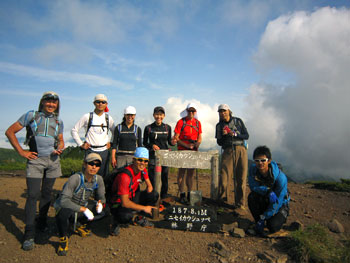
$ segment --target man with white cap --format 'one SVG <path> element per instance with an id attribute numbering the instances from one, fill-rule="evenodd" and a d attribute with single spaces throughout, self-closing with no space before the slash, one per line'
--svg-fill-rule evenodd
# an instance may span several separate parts
<path id="1" fill-rule="evenodd" d="M 111 159 L 111 163 L 113 168 L 118 168 L 123 167 L 132 163 L 134 153 L 137 147 L 142 146 L 141 135 L 141 128 L 135 124 L 136 110 L 134 106 L 129 106 L 124 109 L 124 116 L 122 122 L 115 127 L 112 148 Z"/>
<path id="2" fill-rule="evenodd" d="M 36 223 L 37 229 L 43 231 L 47 230 L 47 214 L 50 205 L 52 189 L 56 178 L 61 176 L 60 155 L 64 149 L 63 132 L 63 123 L 59 118 L 60 101 L 57 93 L 50 91 L 44 93 L 39 104 L 38 111 L 33 110 L 24 114 L 14 123 L 9 127 L 5 133 L 14 149 L 23 157 L 27 159 L 26 177 L 27 189 L 27 198 L 25 206 L 25 231 L 22 249 L 26 251 L 34 249 L 35 225 L 35 221 L 37 200 L 40 199 L 39 210 L 39 214 Z M 29 146 L 29 150 L 24 150 L 21 146 L 15 134 L 24 128 L 25 126 L 27 130 L 26 140 L 25 144 Z"/>
<path id="3" fill-rule="evenodd" d="M 175 134 L 173 139 L 177 144 L 178 150 L 186 150 L 197 151 L 201 143 L 202 139 L 202 130 L 200 121 L 197 118 L 197 106 L 193 103 L 189 103 L 184 111 L 180 113 L 181 118 L 177 123 L 174 132 Z M 190 192 L 192 189 L 193 181 L 194 169 L 184 168 L 179 168 L 177 181 L 178 181 L 180 196 L 180 203 L 187 204 L 190 198 Z M 186 199 L 186 195 L 184 187 L 185 179 L 185 174 L 187 170 L 186 184 L 187 188 L 187 201 Z"/>
<path id="4" fill-rule="evenodd" d="M 60 240 L 59 247 L 57 253 L 61 256 L 65 256 L 68 251 L 69 222 L 76 216 L 78 222 L 78 226 L 75 230 L 76 233 L 83 237 L 91 235 L 91 231 L 89 228 L 89 222 L 95 219 L 95 215 L 102 213 L 103 207 L 103 203 L 105 203 L 105 187 L 103 179 L 100 175 L 97 174 L 102 164 L 102 159 L 100 155 L 96 153 L 90 153 L 85 156 L 83 167 L 83 173 L 76 173 L 69 178 L 54 205 L 56 212 L 56 219 Z M 91 195 L 95 197 L 95 201 L 90 200 Z"/>
<path id="5" fill-rule="evenodd" d="M 110 138 L 114 130 L 114 123 L 113 119 L 107 112 L 109 111 L 107 106 L 108 102 L 107 97 L 103 94 L 97 94 L 94 98 L 93 104 L 95 105 L 94 111 L 89 113 L 84 114 L 81 118 L 75 125 L 71 131 L 71 135 L 77 144 L 81 149 L 85 150 L 85 156 L 92 152 L 99 154 L 102 158 L 102 162 L 99 174 L 105 179 L 107 178 L 109 171 L 109 158 Z M 79 135 L 79 130 L 84 127 L 85 131 L 85 136 L 84 143 L 81 139 Z"/>
<path id="6" fill-rule="evenodd" d="M 240 215 L 246 214 L 246 186 L 248 167 L 248 159 L 246 145 L 245 141 L 250 137 L 243 121 L 239 118 L 233 117 L 232 112 L 227 104 L 222 104 L 218 106 L 219 118 L 219 122 L 216 126 L 216 135 L 217 143 L 221 146 L 223 151 L 222 156 L 221 171 L 219 179 L 219 200 L 223 201 L 227 200 L 229 182 L 230 178 L 233 178 L 234 186 L 235 212 Z"/>

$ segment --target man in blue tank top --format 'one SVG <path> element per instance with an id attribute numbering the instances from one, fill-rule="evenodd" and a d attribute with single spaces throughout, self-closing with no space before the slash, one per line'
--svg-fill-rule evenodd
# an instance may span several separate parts
<path id="1" fill-rule="evenodd" d="M 63 122 L 58 118 L 60 102 L 59 97 L 55 92 L 50 91 L 44 93 L 40 101 L 38 111 L 30 111 L 24 114 L 14 123 L 8 128 L 5 134 L 16 151 L 23 157 L 27 159 L 26 177 L 27 189 L 27 198 L 25 206 L 25 229 L 24 240 L 22 246 L 23 250 L 31 250 L 34 248 L 35 226 L 36 207 L 37 201 L 40 197 L 39 211 L 39 215 L 37 219 L 37 228 L 42 231 L 47 230 L 47 213 L 50 205 L 52 189 L 56 178 L 61 176 L 60 155 L 64 149 L 63 130 Z M 25 127 L 27 130 L 26 143 L 30 150 L 26 150 L 22 148 L 16 136 L 17 133 Z"/>

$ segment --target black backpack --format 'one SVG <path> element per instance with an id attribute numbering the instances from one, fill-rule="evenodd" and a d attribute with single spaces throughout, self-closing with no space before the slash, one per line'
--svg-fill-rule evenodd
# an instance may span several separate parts
<path id="1" fill-rule="evenodd" d="M 132 194 L 132 197 L 134 194 L 132 189 L 133 183 L 133 176 L 130 170 L 125 168 L 128 166 L 124 166 L 117 169 L 112 172 L 109 176 L 107 180 L 105 180 L 106 195 L 106 200 L 107 204 L 111 205 L 115 204 L 118 198 L 118 190 L 117 183 L 115 187 L 113 187 L 116 179 L 119 174 L 124 173 L 128 175 L 130 177 L 129 190 Z M 144 171 L 141 171 L 141 176 L 143 181 L 143 177 Z"/>
<path id="2" fill-rule="evenodd" d="M 108 113 L 105 113 L 106 126 L 102 124 L 100 125 L 92 125 L 93 113 L 95 112 L 90 112 L 88 123 L 88 124 L 85 136 L 86 137 L 90 128 L 93 127 L 101 127 L 104 132 L 104 130 L 105 126 L 107 129 L 107 133 L 108 135 L 109 127 L 109 117 Z"/>

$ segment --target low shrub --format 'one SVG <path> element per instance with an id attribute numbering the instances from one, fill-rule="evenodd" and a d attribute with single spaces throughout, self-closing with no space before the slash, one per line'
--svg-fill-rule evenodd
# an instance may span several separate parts
<path id="1" fill-rule="evenodd" d="M 310 226 L 303 230 L 295 231 L 291 233 L 290 241 L 288 245 L 290 255 L 294 258 L 299 262 L 313 262 L 317 263 L 324 262 L 335 263 L 346 262 L 350 262 L 350 240 L 338 241 L 331 237 L 328 231 L 324 226 L 317 224 L 314 225 Z"/>
<path id="2" fill-rule="evenodd" d="M 82 159 L 78 160 L 79 159 L 64 158 L 62 159 L 61 160 L 61 164 L 62 176 L 67 177 L 65 176 L 69 176 L 72 174 L 76 172 L 82 171 L 82 167 L 83 163 Z"/>
<path id="3" fill-rule="evenodd" d="M 320 181 L 310 181 L 306 183 L 309 184 L 313 184 L 315 189 L 321 189 L 333 191 L 348 192 L 350 192 L 350 179 L 340 179 L 340 182 L 336 182 Z"/>

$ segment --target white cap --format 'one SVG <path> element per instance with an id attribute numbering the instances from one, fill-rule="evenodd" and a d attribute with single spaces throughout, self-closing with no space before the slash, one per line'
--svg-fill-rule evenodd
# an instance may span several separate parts
<path id="1" fill-rule="evenodd" d="M 187 109 L 193 108 L 197 110 L 197 105 L 194 103 L 189 103 L 186 108 Z"/>
<path id="2" fill-rule="evenodd" d="M 191 108 L 192 108 L 196 109 L 197 112 L 197 109 L 197 105 L 194 103 L 189 103 L 186 108 L 187 109 L 183 110 L 180 114 L 180 117 L 183 118 L 187 116 L 188 114 L 187 110 Z M 198 116 L 196 111 L 194 118 L 198 119 Z"/>
<path id="3" fill-rule="evenodd" d="M 97 94 L 94 98 L 94 102 L 97 100 L 104 101 L 108 102 L 107 97 L 103 94 Z"/>
<path id="4" fill-rule="evenodd" d="M 129 106 L 124 109 L 124 114 L 136 114 L 136 110 L 135 107 L 131 106 Z"/>
<path id="5" fill-rule="evenodd" d="M 223 110 L 230 110 L 230 107 L 226 104 L 220 104 L 218 108 L 218 111 Z"/>

